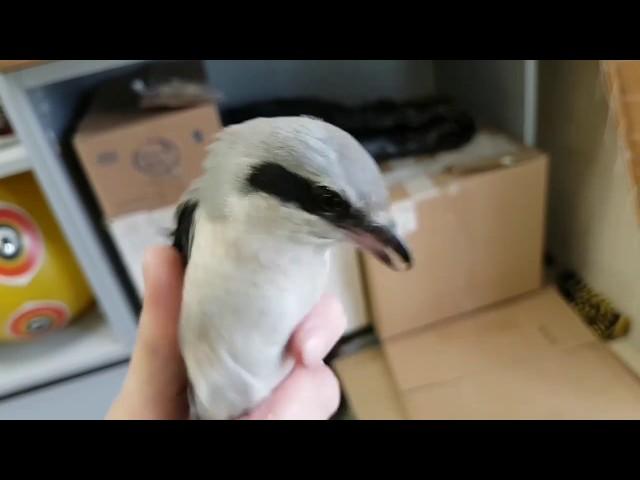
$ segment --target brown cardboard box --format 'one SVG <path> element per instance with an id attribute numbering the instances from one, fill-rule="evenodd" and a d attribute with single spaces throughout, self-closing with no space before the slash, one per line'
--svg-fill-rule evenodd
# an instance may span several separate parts
<path id="1" fill-rule="evenodd" d="M 352 409 L 359 419 L 640 419 L 640 380 L 623 365 L 605 344 L 600 343 L 571 308 L 566 305 L 553 288 L 549 287 L 484 310 L 423 328 L 417 333 L 406 334 L 384 342 L 383 347 L 388 365 L 383 360 L 382 349 L 371 349 L 337 360 L 334 365 Z"/>
<path id="2" fill-rule="evenodd" d="M 405 180 L 390 185 L 394 214 L 414 255 L 414 268 L 408 272 L 394 273 L 370 256 L 362 256 L 363 269 L 373 320 L 379 336 L 387 338 L 433 322 L 477 309 L 540 288 L 543 276 L 543 251 L 548 160 L 544 153 L 520 147 L 507 157 L 501 156 L 483 158 L 434 175 L 415 170 L 415 164 L 406 167 L 414 169 Z M 417 161 L 428 165 L 431 159 Z M 396 170 L 386 176 L 403 173 Z"/>
<path id="3" fill-rule="evenodd" d="M 213 134 L 222 128 L 218 110 L 213 103 L 205 103 L 189 108 L 170 110 L 138 111 L 120 97 L 107 107 L 106 94 L 102 94 L 80 124 L 73 139 L 73 144 L 85 172 L 92 186 L 106 218 L 111 219 L 123 214 L 158 208 L 176 203 L 192 181 L 200 175 L 207 145 L 212 140 Z"/>

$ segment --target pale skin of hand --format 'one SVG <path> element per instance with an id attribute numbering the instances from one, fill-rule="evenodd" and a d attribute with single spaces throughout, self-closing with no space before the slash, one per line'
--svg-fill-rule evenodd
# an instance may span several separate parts
<path id="1" fill-rule="evenodd" d="M 121 390 L 111 407 L 105 419 L 118 420 L 184 420 L 188 418 L 187 381 L 185 367 L 179 351 L 178 338 L 178 324 L 184 270 L 178 253 L 172 247 L 154 247 L 146 253 L 144 264 L 145 294 L 136 343 L 127 374 Z M 325 296 L 301 324 L 290 339 L 289 352 L 296 360 L 296 366 L 290 376 L 261 404 L 241 419 L 259 420 L 272 419 L 292 420 L 297 419 L 328 419 L 337 409 L 340 395 L 338 382 L 332 371 L 324 364 L 323 359 L 345 331 L 346 318 L 339 302 L 333 297 Z"/>

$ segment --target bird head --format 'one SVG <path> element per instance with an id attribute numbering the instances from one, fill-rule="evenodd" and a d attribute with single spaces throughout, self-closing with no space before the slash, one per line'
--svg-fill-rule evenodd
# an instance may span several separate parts
<path id="1" fill-rule="evenodd" d="M 388 193 L 377 164 L 362 146 L 348 133 L 323 121 L 306 117 L 281 117 L 277 118 L 259 118 L 228 127 L 221 131 L 209 148 L 205 174 L 199 186 L 201 206 L 212 220 L 223 219 L 234 222 L 248 234 L 280 235 L 306 242 L 329 243 L 347 241 L 368 252 L 390 267 L 396 269 L 409 269 L 412 262 L 410 252 L 396 233 L 389 211 Z"/>

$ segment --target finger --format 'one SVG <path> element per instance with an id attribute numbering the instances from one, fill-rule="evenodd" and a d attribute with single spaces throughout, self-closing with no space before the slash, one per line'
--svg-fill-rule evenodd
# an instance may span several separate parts
<path id="1" fill-rule="evenodd" d="M 247 420 L 327 420 L 339 407 L 340 395 L 339 384 L 334 374 L 325 364 L 311 368 L 300 366 L 296 367 L 289 377 L 276 389 L 268 399 L 247 415 L 241 418 Z"/>
<path id="2" fill-rule="evenodd" d="M 138 334 L 138 342 L 140 346 L 152 350 L 154 354 L 166 352 L 165 347 L 175 351 L 177 347 L 178 318 L 179 318 L 182 293 L 183 270 L 180 257 L 175 249 L 168 247 L 154 247 L 147 251 L 144 261 L 144 274 L 145 290 Z M 160 348 L 162 348 L 162 352 L 154 352 Z"/>
<path id="3" fill-rule="evenodd" d="M 290 345 L 290 350 L 297 361 L 309 367 L 320 365 L 324 359 L 343 334 L 346 327 L 346 316 L 341 304 L 335 296 L 325 295 L 293 334 Z"/>
<path id="4" fill-rule="evenodd" d="M 140 319 L 136 344 L 133 354 L 130 369 L 131 375 L 136 377 L 136 381 L 154 390 L 154 394 L 174 393 L 176 388 L 180 389 L 186 381 L 183 364 L 181 359 L 178 342 L 178 324 L 182 294 L 183 268 L 179 254 L 172 247 L 155 247 L 147 251 L 144 262 L 144 272 L 145 288 L 142 313 Z"/>

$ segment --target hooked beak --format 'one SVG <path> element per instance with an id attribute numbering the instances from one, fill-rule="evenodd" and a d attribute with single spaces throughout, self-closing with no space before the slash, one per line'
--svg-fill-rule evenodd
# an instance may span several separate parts
<path id="1" fill-rule="evenodd" d="M 406 271 L 412 268 L 412 258 L 409 250 L 393 231 L 389 227 L 374 223 L 368 222 L 363 225 L 358 227 L 352 227 L 347 229 L 347 235 L 356 245 L 375 256 L 379 260 L 390 268 L 397 271 Z"/>

